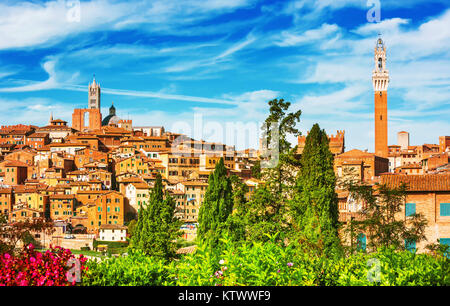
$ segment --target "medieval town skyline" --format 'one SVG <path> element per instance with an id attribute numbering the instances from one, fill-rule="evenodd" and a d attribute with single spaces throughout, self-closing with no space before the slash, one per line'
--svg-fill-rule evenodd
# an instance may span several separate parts
<path id="1" fill-rule="evenodd" d="M 113 101 L 119 117 L 132 120 L 137 125 L 161 125 L 170 130 L 174 123 L 181 120 L 193 125 L 194 113 L 203 115 L 204 121 L 229 122 L 261 122 L 267 114 L 267 101 L 274 98 L 283 98 L 293 103 L 293 108 L 302 110 L 300 129 L 304 135 L 316 121 L 330 134 L 345 130 L 346 149 L 367 149 L 374 153 L 374 119 L 372 77 L 374 44 L 380 32 L 387 47 L 387 63 L 391 79 L 388 102 L 388 145 L 396 144 L 398 131 L 409 131 L 411 144 L 437 143 L 439 135 L 446 135 L 450 127 L 448 121 L 450 93 L 448 89 L 449 74 L 448 33 L 450 14 L 443 1 L 413 1 L 414 5 L 400 6 L 393 1 L 381 1 L 381 20 L 369 22 L 367 18 L 368 7 L 364 1 L 343 1 L 338 4 L 324 3 L 317 5 L 307 1 L 246 1 L 216 2 L 204 8 L 201 15 L 196 9 L 195 18 L 187 18 L 198 2 L 189 1 L 177 8 L 159 1 L 159 8 L 139 2 L 136 7 L 124 6 L 121 2 L 101 1 L 81 2 L 78 21 L 76 13 L 70 20 L 64 0 L 29 4 L 8 2 L 1 4 L 3 13 L 18 11 L 31 18 L 20 21 L 9 19 L 0 29 L 5 34 L 0 42 L 0 104 L 5 111 L 0 116 L 3 125 L 25 123 L 40 126 L 47 124 L 50 115 L 71 122 L 73 108 L 87 107 L 87 84 L 92 81 L 93 73 L 102 85 L 102 115 L 106 116 Z M 62 26 L 47 29 L 38 14 L 43 14 Z M 31 25 L 35 31 L 17 35 Z M 257 138 L 249 146 L 257 148 Z M 102 18 L 107 11 L 108 18 Z"/>

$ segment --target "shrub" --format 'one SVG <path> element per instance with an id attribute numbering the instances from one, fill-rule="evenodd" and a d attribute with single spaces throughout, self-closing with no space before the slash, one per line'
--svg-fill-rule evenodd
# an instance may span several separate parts
<path id="1" fill-rule="evenodd" d="M 227 247 L 222 251 L 212 250 L 204 245 L 199 245 L 195 253 L 183 256 L 180 260 L 168 262 L 136 252 L 126 257 L 111 258 L 97 263 L 89 263 L 89 269 L 86 275 L 84 285 L 146 285 L 221 286 L 237 285 L 262 286 L 367 286 L 377 285 L 392 286 L 417 286 L 450 285 L 450 267 L 448 258 L 431 256 L 427 254 L 417 254 L 406 251 L 397 251 L 391 248 L 386 248 L 370 254 L 360 252 L 346 257 L 324 257 L 303 251 L 293 246 L 284 246 L 273 237 L 266 243 L 256 242 L 245 244 L 233 244 L 226 239 L 221 242 Z"/>
<path id="2" fill-rule="evenodd" d="M 165 261 L 159 258 L 146 256 L 140 251 L 132 250 L 128 256 L 114 257 L 107 258 L 101 261 L 91 261 L 87 262 L 88 270 L 83 281 L 83 285 L 90 286 L 145 286 L 166 285 L 173 284 L 168 281 L 168 272 Z"/>

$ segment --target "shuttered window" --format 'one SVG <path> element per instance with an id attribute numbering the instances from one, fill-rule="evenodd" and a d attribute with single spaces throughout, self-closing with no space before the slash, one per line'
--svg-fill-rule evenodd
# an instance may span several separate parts
<path id="1" fill-rule="evenodd" d="M 447 245 L 449 247 L 444 255 L 448 258 L 450 258 L 450 238 L 440 238 L 439 241 L 440 244 L 443 245 Z"/>
<path id="2" fill-rule="evenodd" d="M 416 248 L 416 241 L 414 240 L 407 240 L 406 238 L 405 243 L 405 249 L 412 252 L 415 252 Z"/>
<path id="3" fill-rule="evenodd" d="M 414 203 L 406 203 L 405 208 L 405 216 L 411 216 L 415 214 L 416 212 L 416 204 Z"/>
<path id="4" fill-rule="evenodd" d="M 450 203 L 440 203 L 440 216 L 450 216 Z"/>
<path id="5" fill-rule="evenodd" d="M 365 251 L 366 249 L 366 235 L 361 233 L 357 236 L 357 250 L 361 251 Z"/>

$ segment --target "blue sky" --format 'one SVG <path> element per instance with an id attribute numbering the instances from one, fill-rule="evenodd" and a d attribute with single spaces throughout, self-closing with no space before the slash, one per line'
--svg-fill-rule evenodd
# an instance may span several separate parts
<path id="1" fill-rule="evenodd" d="M 267 102 L 274 97 L 292 101 L 292 110 L 302 109 L 300 129 L 304 134 L 317 121 L 330 135 L 345 129 L 347 150 L 353 148 L 373 150 L 373 91 L 371 82 L 374 44 L 380 32 L 387 46 L 387 65 L 391 79 L 388 92 L 389 144 L 396 144 L 396 133 L 402 130 L 410 131 L 411 144 L 438 143 L 438 135 L 450 135 L 450 7 L 447 1 L 414 0 L 404 1 L 380 0 L 380 22 L 369 22 L 366 16 L 375 1 L 357 0 L 321 1 L 193 0 L 114 1 L 108 0 L 76 1 L 1 1 L 0 7 L 0 124 L 32 123 L 41 126 L 47 124 L 50 113 L 71 123 L 72 108 L 87 108 L 87 85 L 95 75 L 102 88 L 102 112 L 105 117 L 113 100 L 120 118 L 132 118 L 135 125 L 163 125 L 169 130 L 185 132 L 197 138 L 236 144 L 238 148 L 257 147 L 257 126 L 267 117 Z M 234 134 L 229 132 L 225 127 L 234 127 Z"/>

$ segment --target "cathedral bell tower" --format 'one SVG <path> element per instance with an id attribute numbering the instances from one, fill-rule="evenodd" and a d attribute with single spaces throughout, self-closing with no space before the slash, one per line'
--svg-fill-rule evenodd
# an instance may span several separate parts
<path id="1" fill-rule="evenodd" d="M 387 102 L 387 90 L 389 82 L 389 72 L 386 68 L 386 47 L 382 39 L 380 37 L 376 43 L 374 55 L 375 65 L 372 75 L 372 80 L 374 92 L 375 114 L 375 155 L 387 158 L 388 156 L 388 145 Z"/>
<path id="2" fill-rule="evenodd" d="M 101 129 L 102 117 L 100 106 L 100 98 L 101 94 L 100 89 L 100 84 L 96 83 L 94 75 L 93 83 L 88 85 L 88 108 L 78 109 L 74 109 L 72 116 L 72 128 L 79 131 L 84 132 Z"/>
<path id="3" fill-rule="evenodd" d="M 89 91 L 89 97 L 88 108 L 91 109 L 100 109 L 100 99 L 101 93 L 100 84 L 96 83 L 95 77 L 94 75 L 93 83 L 91 84 L 89 84 L 88 93 Z"/>

